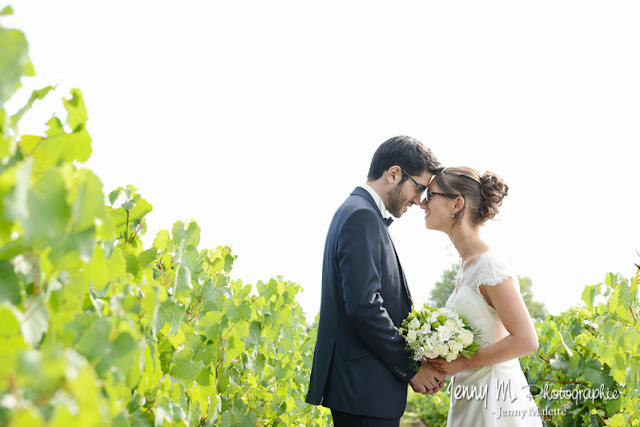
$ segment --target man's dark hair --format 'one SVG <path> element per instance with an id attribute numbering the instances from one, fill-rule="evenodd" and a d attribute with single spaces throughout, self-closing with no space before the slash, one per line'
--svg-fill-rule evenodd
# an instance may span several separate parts
<path id="1" fill-rule="evenodd" d="M 394 165 L 401 167 L 408 174 L 414 176 L 418 176 L 426 172 L 434 174 L 442 170 L 442 167 L 435 157 L 433 153 L 418 140 L 408 136 L 397 136 L 389 139 L 382 143 L 376 151 L 372 159 L 368 176 L 368 181 L 374 181 L 381 177 L 384 172 Z M 403 173 L 401 183 L 407 180 L 407 176 Z"/>

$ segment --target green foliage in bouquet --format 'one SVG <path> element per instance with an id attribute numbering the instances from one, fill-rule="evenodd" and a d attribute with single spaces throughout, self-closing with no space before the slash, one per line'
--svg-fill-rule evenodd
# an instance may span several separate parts
<path id="1" fill-rule="evenodd" d="M 151 247 L 143 247 L 142 238 L 152 206 L 131 186 L 113 191 L 107 204 L 100 180 L 91 170 L 80 167 L 91 155 L 91 140 L 85 126 L 88 118 L 81 92 L 75 88 L 63 102 L 66 118 L 53 117 L 44 136 L 20 135 L 17 129 L 22 116 L 53 88 L 35 91 L 22 109 L 10 116 L 4 104 L 21 84 L 20 77 L 33 74 L 23 33 L 0 27 L 0 326 L 0 426 L 152 426 L 185 425 L 193 426 L 324 425 L 331 419 L 328 410 L 304 403 L 317 330 L 307 330 L 302 310 L 294 299 L 301 286 L 279 278 L 254 286 L 229 278 L 236 257 L 228 246 L 199 250 L 200 229 L 194 221 L 176 222 L 170 231 L 159 231 Z"/>
<path id="2" fill-rule="evenodd" d="M 638 300 L 638 274 L 629 281 L 615 274 L 607 274 L 604 282 L 594 286 L 587 286 L 582 295 L 583 305 L 574 307 L 557 316 L 549 316 L 546 321 L 536 324 L 540 344 L 538 352 L 520 359 L 524 371 L 528 378 L 532 393 L 547 425 L 562 426 L 584 425 L 589 426 L 640 426 L 640 393 L 639 389 L 640 359 L 640 325 L 637 320 L 640 308 Z"/>

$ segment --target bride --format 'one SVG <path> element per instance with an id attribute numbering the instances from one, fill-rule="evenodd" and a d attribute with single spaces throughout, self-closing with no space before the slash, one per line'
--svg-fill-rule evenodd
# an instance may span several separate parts
<path id="1" fill-rule="evenodd" d="M 480 236 L 480 226 L 496 215 L 508 188 L 502 179 L 490 172 L 482 174 L 469 167 L 450 167 L 435 175 L 421 204 L 426 216 L 426 228 L 444 232 L 450 237 L 461 258 L 461 266 L 456 279 L 456 287 L 445 306 L 464 317 L 472 328 L 478 331 L 481 347 L 471 358 L 461 357 L 449 363 L 441 359 L 427 359 L 430 363 L 446 376 L 454 375 L 449 389 L 451 394 L 447 426 L 542 426 L 538 410 L 529 392 L 528 384 L 519 364 L 518 358 L 536 351 L 538 347 L 537 335 L 528 311 L 520 293 L 517 278 L 507 262 L 493 252 Z"/>

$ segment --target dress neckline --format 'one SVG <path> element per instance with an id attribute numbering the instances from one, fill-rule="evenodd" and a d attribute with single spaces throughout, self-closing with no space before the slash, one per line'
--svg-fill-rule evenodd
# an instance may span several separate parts
<path id="1" fill-rule="evenodd" d="M 467 271 L 473 267 L 477 266 L 482 258 L 491 254 L 492 254 L 492 250 L 490 250 L 468 259 L 467 261 L 462 263 L 458 272 L 458 276 L 462 276 L 463 268 L 464 264 L 466 263 L 467 265 L 464 270 L 465 274 Z M 468 260 L 469 261 L 473 260 L 475 261 L 471 264 L 468 264 Z"/>
<path id="2" fill-rule="evenodd" d="M 466 261 L 475 260 L 475 262 L 465 268 L 464 273 L 468 274 L 469 270 L 476 267 L 480 263 L 480 259 L 492 253 L 491 249 L 478 255 Z M 455 279 L 456 281 L 454 291 L 452 295 L 453 296 L 457 295 L 460 287 L 460 281 L 462 278 L 463 274 L 462 264 L 456 275 Z"/>

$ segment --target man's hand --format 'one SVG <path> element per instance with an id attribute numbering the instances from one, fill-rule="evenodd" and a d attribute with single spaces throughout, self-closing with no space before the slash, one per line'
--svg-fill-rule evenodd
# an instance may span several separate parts
<path id="1" fill-rule="evenodd" d="M 444 385 L 444 376 L 439 372 L 428 362 L 423 360 L 420 369 L 413 378 L 409 382 L 414 392 L 424 394 L 433 394 L 440 390 Z"/>

